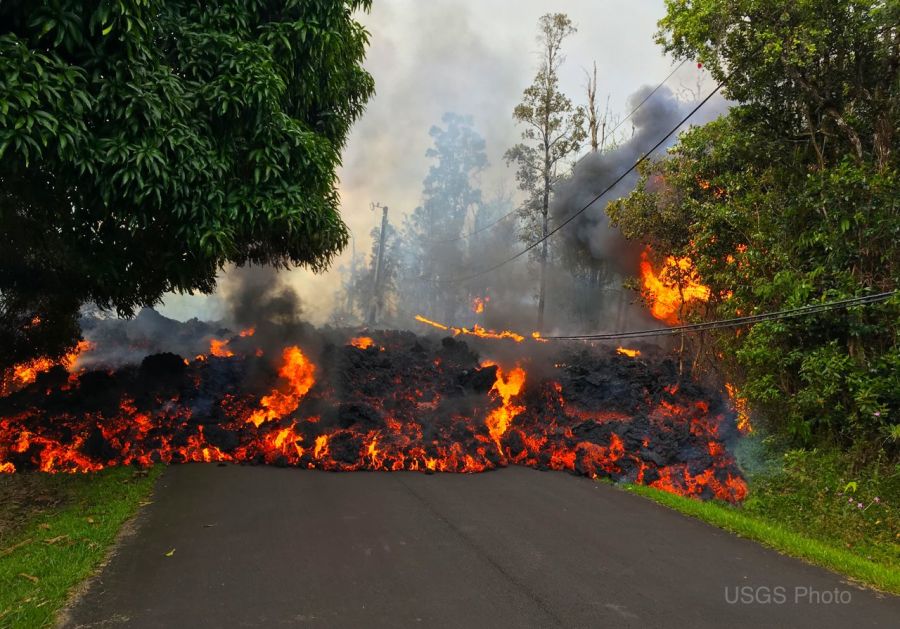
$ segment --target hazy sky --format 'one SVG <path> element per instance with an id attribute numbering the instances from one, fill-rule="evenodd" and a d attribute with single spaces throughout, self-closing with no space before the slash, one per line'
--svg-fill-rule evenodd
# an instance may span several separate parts
<path id="1" fill-rule="evenodd" d="M 369 232 L 380 218 L 368 208 L 374 200 L 390 206 L 390 218 L 395 225 L 420 202 L 421 184 L 430 163 L 423 157 L 430 143 L 428 131 L 448 111 L 473 115 L 476 127 L 486 140 L 490 166 L 481 179 L 486 195 L 501 187 L 514 190 L 513 170 L 508 168 L 501 156 L 520 136 L 510 113 L 535 74 L 538 58 L 536 27 L 539 16 L 549 12 L 567 12 L 579 31 L 564 42 L 566 60 L 561 73 L 561 88 L 575 103 L 584 103 L 585 70 L 597 61 L 600 95 L 609 95 L 611 111 L 625 115 L 627 96 L 643 85 L 659 83 L 674 67 L 653 41 L 657 21 L 663 14 L 663 0 L 374 0 L 372 13 L 358 16 L 372 34 L 366 66 L 375 78 L 376 94 L 351 133 L 340 172 L 343 218 L 351 229 L 358 252 L 370 250 Z M 327 320 L 332 296 L 341 284 L 338 268 L 350 258 L 350 246 L 331 271 L 317 276 L 304 270 L 290 271 L 289 279 L 303 298 L 306 317 L 315 324 Z M 217 298 L 171 296 L 161 311 L 176 318 L 219 316 Z M 698 70 L 688 63 L 668 83 L 675 90 L 696 87 Z"/>

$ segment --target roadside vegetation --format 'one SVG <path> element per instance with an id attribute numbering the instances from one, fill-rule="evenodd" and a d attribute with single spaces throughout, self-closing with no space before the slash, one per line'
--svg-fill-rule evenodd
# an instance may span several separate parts
<path id="1" fill-rule="evenodd" d="M 829 449 L 785 449 L 769 440 L 749 438 L 741 451 L 742 465 L 748 470 L 750 490 L 748 498 L 740 505 L 700 501 L 642 486 L 628 485 L 628 490 L 686 514 L 778 550 L 842 574 L 862 583 L 884 591 L 900 594 L 900 466 L 876 460 L 860 466 L 858 454 Z"/>
<path id="2" fill-rule="evenodd" d="M 51 626 L 59 609 L 64 605 L 71 589 L 93 574 L 106 556 L 121 527 L 148 498 L 162 467 L 140 470 L 126 467 L 107 469 L 98 473 L 71 475 L 64 474 L 50 475 L 41 473 L 0 475 L 0 627 L 40 627 Z"/>

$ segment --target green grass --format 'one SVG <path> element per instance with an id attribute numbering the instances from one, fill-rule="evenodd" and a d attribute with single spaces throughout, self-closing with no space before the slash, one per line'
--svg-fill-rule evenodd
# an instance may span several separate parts
<path id="1" fill-rule="evenodd" d="M 859 466 L 854 464 L 852 455 L 832 451 L 795 450 L 773 455 L 749 477 L 750 492 L 746 501 L 738 506 L 715 502 L 703 502 L 643 486 L 629 485 L 625 489 L 666 506 L 782 552 L 808 561 L 880 590 L 900 594 L 900 472 L 896 466 L 875 463 Z"/>
<path id="2" fill-rule="evenodd" d="M 64 604 L 71 589 L 93 574 L 122 526 L 147 498 L 162 468 L 158 466 L 146 472 L 137 472 L 132 468 L 111 468 L 95 474 L 73 475 L 16 474 L 2 478 L 0 515 L 0 627 L 45 627 L 53 624 L 57 612 Z"/>

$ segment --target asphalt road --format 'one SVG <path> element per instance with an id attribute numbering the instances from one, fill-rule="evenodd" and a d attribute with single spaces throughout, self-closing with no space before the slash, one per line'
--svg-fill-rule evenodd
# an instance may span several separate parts
<path id="1" fill-rule="evenodd" d="M 334 473 L 259 467 L 191 465 L 169 468 L 161 478 L 151 505 L 139 516 L 136 528 L 70 614 L 65 627 L 269 627 L 292 626 L 347 627 L 827 627 L 900 626 L 900 599 L 860 589 L 831 573 L 794 560 L 614 488 L 565 474 L 512 468 L 476 475 L 427 475 L 416 473 Z M 728 602 L 739 593 L 758 602 Z"/>

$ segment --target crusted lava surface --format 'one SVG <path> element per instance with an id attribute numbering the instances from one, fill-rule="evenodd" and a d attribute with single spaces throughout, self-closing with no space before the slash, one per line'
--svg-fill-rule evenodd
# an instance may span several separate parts
<path id="1" fill-rule="evenodd" d="M 272 341 L 278 334 L 248 330 L 208 341 L 211 351 L 186 357 L 167 351 L 148 355 L 138 364 L 70 372 L 62 366 L 51 367 L 0 399 L 0 471 L 74 472 L 96 470 L 112 465 L 223 461 L 335 470 L 417 470 L 425 472 L 478 472 L 515 464 L 652 485 L 676 493 L 736 502 L 745 497 L 746 485 L 728 447 L 738 435 L 735 412 L 722 389 L 680 376 L 675 362 L 661 350 L 650 347 L 634 358 L 612 348 L 540 344 L 540 351 L 530 352 L 527 343 L 516 349 L 518 357 L 490 362 L 465 341 L 395 331 L 353 332 L 346 330 L 304 328 L 287 343 Z M 114 343 L 102 337 L 95 345 Z"/>

